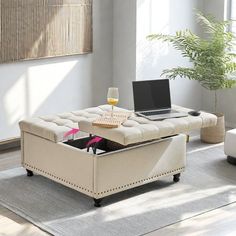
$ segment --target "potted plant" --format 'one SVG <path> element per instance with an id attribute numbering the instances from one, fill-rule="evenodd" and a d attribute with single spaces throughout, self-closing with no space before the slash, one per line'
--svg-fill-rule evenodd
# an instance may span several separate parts
<path id="1" fill-rule="evenodd" d="M 203 28 L 206 35 L 203 37 L 198 36 L 189 30 L 188 29 L 176 32 L 176 34 L 172 36 L 173 35 L 153 34 L 146 37 L 150 40 L 161 40 L 165 42 L 170 42 L 174 47 L 176 49 L 180 51 L 183 57 L 187 57 L 192 63 L 192 68 L 184 67 L 178 67 L 164 70 L 162 74 L 163 75 L 170 79 L 174 79 L 177 77 L 184 77 L 192 80 L 196 80 L 205 88 L 214 92 L 214 112 L 218 119 L 216 127 L 205 128 L 201 129 L 201 138 L 203 142 L 216 143 L 224 141 L 225 126 L 224 123 L 224 115 L 217 112 L 217 91 L 220 89 L 232 88 L 236 83 L 236 75 L 232 73 L 236 71 L 236 62 L 233 60 L 236 58 L 236 54 L 232 52 L 234 46 L 235 38 L 233 34 L 227 30 L 231 21 L 217 21 L 214 17 L 209 15 L 205 16 L 200 12 L 196 13 L 198 21 Z"/>

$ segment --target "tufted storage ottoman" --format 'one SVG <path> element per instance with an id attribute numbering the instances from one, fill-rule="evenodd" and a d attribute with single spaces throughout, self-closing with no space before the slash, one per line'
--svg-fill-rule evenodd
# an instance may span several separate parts
<path id="1" fill-rule="evenodd" d="M 180 173 L 184 171 L 186 164 L 186 137 L 182 133 L 193 129 L 215 125 L 216 123 L 216 116 L 206 113 L 202 113 L 200 117 L 190 117 L 178 118 L 161 121 L 149 121 L 141 117 L 137 117 L 133 114 L 123 125 L 115 129 L 110 129 L 95 127 L 91 125 L 93 120 L 100 116 L 105 112 L 110 110 L 110 106 L 106 105 L 77 111 L 51 116 L 44 116 L 20 121 L 22 149 L 22 164 L 27 170 L 29 176 L 32 176 L 34 172 L 47 177 L 53 180 L 76 190 L 94 198 L 95 202 L 95 206 L 100 206 L 101 199 L 106 196 L 154 181 L 164 176 L 173 176 L 176 183 L 179 179 Z M 102 152 L 97 154 L 91 153 L 86 151 L 86 143 L 90 140 L 89 134 L 98 135 L 105 139 L 97 146 Z M 81 130 L 76 137 L 69 137 L 70 141 L 64 138 L 64 134 L 72 128 L 78 128 L 78 123 Z M 107 144 L 113 141 L 121 146 L 117 150 L 111 150 Z M 184 108 L 178 107 L 174 107 L 180 110 L 189 111 Z M 116 110 L 124 110 L 117 107 Z"/>
<path id="2" fill-rule="evenodd" d="M 105 129 L 97 126 L 93 126 L 92 123 L 93 119 L 81 119 L 79 122 L 79 126 L 82 131 L 103 137 L 109 140 L 112 140 L 123 145 L 127 145 L 135 143 L 143 142 L 157 139 L 183 133 L 188 133 L 189 131 L 212 126 L 216 126 L 217 119 L 215 115 L 205 112 L 201 112 L 201 116 L 188 116 L 180 118 L 175 118 L 167 119 L 160 121 L 152 121 L 142 117 L 138 117 L 133 113 L 129 119 L 123 123 L 120 127 L 113 129 Z M 190 109 L 174 105 L 173 104 L 172 108 L 182 113 L 189 113 Z M 105 111 L 110 111 L 110 106 L 106 105 L 98 107 Z M 126 111 L 120 108 L 116 108 L 115 111 Z"/>
<path id="3" fill-rule="evenodd" d="M 224 151 L 227 156 L 227 159 L 229 163 L 236 165 L 236 146 L 235 148 L 236 144 L 236 129 L 233 129 L 228 131 L 227 130 L 225 138 Z"/>

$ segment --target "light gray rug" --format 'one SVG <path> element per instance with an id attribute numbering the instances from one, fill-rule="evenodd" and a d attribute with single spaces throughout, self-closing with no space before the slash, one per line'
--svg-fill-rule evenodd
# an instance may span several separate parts
<path id="1" fill-rule="evenodd" d="M 52 234 L 57 235 L 64 235 L 68 236 L 73 235 L 97 235 L 101 236 L 106 235 L 140 235 L 188 218 L 230 203 L 236 201 L 236 166 L 229 165 L 223 152 L 223 145 L 218 145 L 214 146 L 201 144 L 198 140 L 191 142 L 188 146 L 188 162 L 187 169 L 181 177 L 181 181 L 173 185 L 171 177 L 140 187 L 117 194 L 104 199 L 103 208 L 94 208 L 92 200 L 84 195 L 70 189 L 40 176 L 35 176 L 31 178 L 26 177 L 23 167 L 0 172 L 0 203 L 20 215 Z"/>

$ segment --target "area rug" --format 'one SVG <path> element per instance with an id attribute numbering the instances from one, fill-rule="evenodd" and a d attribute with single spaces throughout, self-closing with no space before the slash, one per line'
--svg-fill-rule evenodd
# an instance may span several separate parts
<path id="1" fill-rule="evenodd" d="M 68 236 L 79 235 L 97 235 L 101 236 L 132 235 L 141 235 L 160 228 L 223 206 L 236 201 L 236 167 L 227 163 L 223 150 L 223 145 L 205 145 L 196 140 L 188 144 L 188 158 L 186 171 L 182 175 L 179 183 L 174 184 L 171 177 L 167 177 L 153 183 L 120 193 L 111 196 L 104 199 L 103 207 L 99 208 L 94 208 L 92 199 L 86 196 L 38 175 L 31 178 L 27 177 L 23 168 L 17 168 L 0 172 L 0 203 L 14 212 L 22 216 L 34 224 L 46 231 L 54 235 L 64 235 Z"/>

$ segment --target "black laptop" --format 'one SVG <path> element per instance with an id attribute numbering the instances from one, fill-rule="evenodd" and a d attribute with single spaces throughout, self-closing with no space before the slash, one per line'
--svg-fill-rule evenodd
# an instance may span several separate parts
<path id="1" fill-rule="evenodd" d="M 157 79 L 159 80 L 137 81 L 133 81 L 133 89 L 134 105 L 135 113 L 140 116 L 142 116 L 151 120 L 160 120 L 169 118 L 184 117 L 188 114 L 179 112 L 175 110 L 171 109 L 171 101 L 169 83 L 169 79 Z"/>

